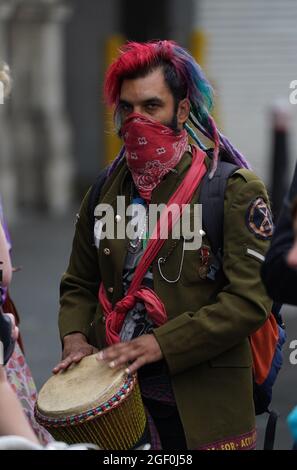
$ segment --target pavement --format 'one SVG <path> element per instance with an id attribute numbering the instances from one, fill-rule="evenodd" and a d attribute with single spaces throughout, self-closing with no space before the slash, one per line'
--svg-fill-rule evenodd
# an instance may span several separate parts
<path id="1" fill-rule="evenodd" d="M 58 362 L 61 354 L 61 348 L 57 325 L 59 286 L 60 278 L 67 266 L 74 229 L 76 209 L 72 209 L 66 216 L 55 217 L 30 214 L 22 214 L 10 228 L 13 241 L 13 266 L 22 266 L 22 270 L 15 273 L 11 290 L 12 296 L 18 308 L 21 318 L 21 331 L 24 341 L 27 360 L 30 365 L 38 390 L 50 376 L 52 367 Z M 272 407 L 280 413 L 276 436 L 276 449 L 292 449 L 292 440 L 286 422 L 287 415 L 297 403 L 297 365 L 290 364 L 289 356 L 292 351 L 289 347 L 291 342 L 297 338 L 297 308 L 284 306 L 283 314 L 287 327 L 288 339 L 284 348 L 284 364 L 275 386 Z M 258 436 L 258 449 L 262 447 L 267 417 L 263 415 L 257 418 Z M 234 400 L 244 400 L 244 397 L 234 397 Z"/>

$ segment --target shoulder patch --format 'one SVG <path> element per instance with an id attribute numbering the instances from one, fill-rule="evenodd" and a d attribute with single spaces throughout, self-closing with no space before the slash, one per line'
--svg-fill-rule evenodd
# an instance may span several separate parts
<path id="1" fill-rule="evenodd" d="M 273 223 L 272 214 L 270 209 L 265 201 L 261 196 L 251 202 L 247 211 L 246 218 L 246 223 L 249 230 L 252 233 L 258 238 L 266 240 L 271 239 L 273 232 Z"/>

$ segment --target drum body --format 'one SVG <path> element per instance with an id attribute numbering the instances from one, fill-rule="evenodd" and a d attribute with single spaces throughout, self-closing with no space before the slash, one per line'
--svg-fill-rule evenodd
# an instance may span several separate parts
<path id="1" fill-rule="evenodd" d="M 41 389 L 35 408 L 35 419 L 50 432 L 55 439 L 63 441 L 69 444 L 86 442 L 97 444 L 101 449 L 120 450 L 132 449 L 139 443 L 145 432 L 146 426 L 146 416 L 136 375 L 129 376 L 122 370 L 111 369 L 104 361 L 99 361 L 94 355 L 83 358 L 79 364 L 72 365 L 69 369 L 50 378 Z"/>

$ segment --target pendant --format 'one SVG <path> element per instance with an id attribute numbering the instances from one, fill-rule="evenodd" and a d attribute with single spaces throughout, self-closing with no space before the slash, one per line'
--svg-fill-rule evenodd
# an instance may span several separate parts
<path id="1" fill-rule="evenodd" d="M 202 280 L 206 279 L 209 271 L 210 259 L 210 248 L 206 245 L 202 245 L 201 249 L 200 250 L 200 257 L 201 265 L 199 268 L 199 275 Z"/>
<path id="2" fill-rule="evenodd" d="M 136 241 L 130 241 L 128 245 L 128 251 L 133 254 L 135 254 L 139 252 L 141 245 L 141 241 L 140 239 L 136 239 Z"/>

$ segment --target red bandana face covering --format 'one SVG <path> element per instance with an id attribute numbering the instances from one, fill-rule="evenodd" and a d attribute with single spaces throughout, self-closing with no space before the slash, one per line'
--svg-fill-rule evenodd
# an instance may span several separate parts
<path id="1" fill-rule="evenodd" d="M 133 113 L 127 119 L 122 127 L 122 133 L 126 149 L 125 156 L 135 184 L 140 195 L 148 202 L 150 201 L 152 192 L 159 184 L 164 176 L 176 166 L 187 149 L 188 143 L 188 136 L 186 131 L 182 130 L 177 134 L 170 128 L 137 113 Z"/>

